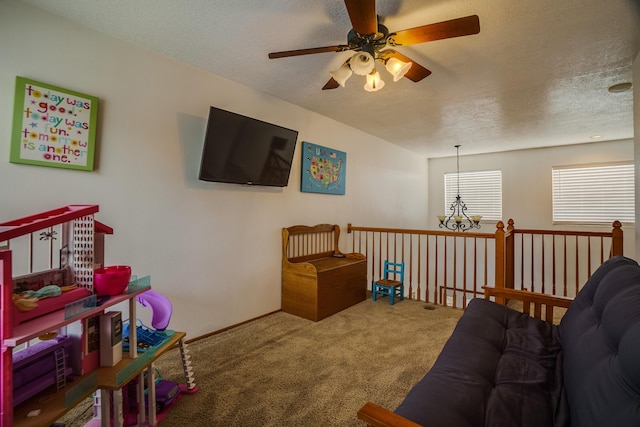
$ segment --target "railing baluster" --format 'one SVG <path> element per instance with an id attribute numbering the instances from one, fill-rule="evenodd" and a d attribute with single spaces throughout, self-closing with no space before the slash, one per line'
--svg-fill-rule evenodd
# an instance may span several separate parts
<path id="1" fill-rule="evenodd" d="M 439 304 L 440 300 L 440 297 L 438 291 L 439 287 L 438 283 L 439 263 L 439 255 L 440 251 L 438 250 L 438 246 L 439 240 L 438 236 L 435 236 L 435 264 L 434 287 L 434 303 Z"/>
<path id="2" fill-rule="evenodd" d="M 556 265 L 556 239 L 555 235 L 552 235 L 552 294 L 555 295 L 556 293 L 556 272 L 557 274 Z"/>
<path id="3" fill-rule="evenodd" d="M 524 245 L 525 235 L 521 233 L 521 260 L 520 264 L 521 268 L 521 272 L 520 289 L 524 289 L 524 276 L 525 272 L 524 265 L 524 253 L 525 253 L 524 249 Z"/>
<path id="4" fill-rule="evenodd" d="M 568 278 L 567 267 L 567 236 L 565 235 L 564 234 L 563 239 L 564 256 L 563 269 L 563 296 L 567 296 L 568 295 L 567 282 Z"/>
<path id="5" fill-rule="evenodd" d="M 540 274 L 540 292 L 543 293 L 545 292 L 545 286 L 544 267 L 546 263 L 545 259 L 544 258 L 544 246 L 545 238 L 544 240 L 545 235 L 543 234 L 544 235 L 540 236 L 540 241 L 542 245 L 542 253 L 540 262 L 542 265 L 542 271 Z"/>
<path id="6" fill-rule="evenodd" d="M 530 290 L 533 291 L 535 290 L 534 285 L 534 273 L 535 269 L 534 258 L 534 234 L 531 234 L 531 267 L 530 269 L 531 273 Z"/>
<path id="7" fill-rule="evenodd" d="M 457 269 L 458 271 L 457 255 L 458 251 L 457 250 L 457 243 L 458 239 L 457 237 L 453 237 L 453 267 L 452 265 L 453 273 L 453 306 L 455 307 L 457 303 L 457 292 L 454 290 L 458 288 L 457 280 Z"/>
<path id="8" fill-rule="evenodd" d="M 417 254 L 416 258 L 417 264 L 417 285 L 416 296 L 418 301 L 422 300 L 421 299 L 421 286 L 420 288 L 421 280 L 421 245 L 420 241 L 421 237 L 419 234 L 417 237 Z M 413 262 L 413 257 L 412 260 Z"/>
<path id="9" fill-rule="evenodd" d="M 463 308 L 466 308 L 467 294 L 466 289 L 467 291 L 467 238 L 462 237 L 464 238 L 463 239 L 464 245 L 463 243 L 464 253 L 463 274 L 463 287 L 465 290 L 462 295 L 463 297 Z"/>
<path id="10" fill-rule="evenodd" d="M 444 304 L 443 303 L 443 296 L 441 291 L 440 301 L 442 303 L 440 304 L 446 305 L 446 290 L 448 278 L 448 264 L 447 259 L 448 261 L 447 243 L 448 239 L 447 236 L 444 236 L 444 251 L 443 262 L 444 260 L 443 269 L 443 279 L 442 283 L 441 288 L 445 290 L 444 295 Z"/>
<path id="11" fill-rule="evenodd" d="M 589 278 L 591 274 L 591 238 L 589 237 L 587 237 L 588 243 L 587 247 L 588 245 L 587 253 L 588 251 L 587 260 L 588 264 L 587 268 L 588 276 Z"/>
<path id="12" fill-rule="evenodd" d="M 488 249 L 487 245 L 488 239 L 483 239 L 484 241 L 484 277 L 483 286 L 488 286 L 489 284 L 487 279 L 488 275 Z"/>
<path id="13" fill-rule="evenodd" d="M 478 239 L 474 237 L 473 240 L 473 296 L 474 298 L 478 296 Z"/>
<path id="14" fill-rule="evenodd" d="M 428 235 L 424 237 L 426 241 L 425 248 L 425 302 L 431 302 L 430 293 L 430 285 L 429 287 L 430 279 L 430 271 L 429 252 L 430 242 L 429 244 L 430 236 Z M 434 300 L 435 303 L 435 297 Z"/>
<path id="15" fill-rule="evenodd" d="M 413 269 L 409 268 L 409 298 L 413 298 Z M 409 245 L 409 258 L 410 260 L 408 264 L 411 268 L 411 264 L 413 261 L 413 238 L 410 234 Z M 402 237 L 403 235 L 403 262 L 404 260 L 404 239 L 405 235 L 403 232 Z"/>
<path id="16" fill-rule="evenodd" d="M 576 269 L 575 274 L 575 286 L 574 295 L 577 295 L 579 287 L 579 245 L 578 236 L 575 236 L 575 245 L 576 261 L 575 265 Z"/>
<path id="17" fill-rule="evenodd" d="M 382 251 L 382 232 L 379 232 L 378 235 L 379 250 L 378 253 L 379 254 L 378 261 L 378 271 L 382 272 L 382 260 L 383 256 Z"/>

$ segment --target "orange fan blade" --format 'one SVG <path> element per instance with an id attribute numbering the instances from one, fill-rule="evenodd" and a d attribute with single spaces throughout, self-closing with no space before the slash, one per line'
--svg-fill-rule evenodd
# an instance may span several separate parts
<path id="1" fill-rule="evenodd" d="M 378 25 L 376 11 L 375 0 L 345 0 L 345 4 L 352 24 L 353 30 L 361 35 L 365 35 L 376 34 L 378 30 Z"/>
<path id="2" fill-rule="evenodd" d="M 389 37 L 389 43 L 392 45 L 408 45 L 468 35 L 476 34 L 480 32 L 479 19 L 478 15 L 474 15 L 465 17 L 422 26 L 396 32 Z"/>
<path id="3" fill-rule="evenodd" d="M 404 77 L 409 79 L 414 82 L 418 82 L 430 75 L 431 71 L 422 66 L 404 55 L 392 49 L 387 49 L 380 52 L 386 57 L 393 57 L 404 62 L 411 62 L 412 64 L 411 68 L 407 72 Z"/>
<path id="4" fill-rule="evenodd" d="M 312 54 L 322 53 L 329 52 L 338 52 L 343 51 L 349 49 L 349 46 L 345 45 L 337 45 L 335 46 L 331 46 L 312 48 L 293 50 L 289 51 L 273 52 L 268 54 L 268 57 L 271 59 Z"/>

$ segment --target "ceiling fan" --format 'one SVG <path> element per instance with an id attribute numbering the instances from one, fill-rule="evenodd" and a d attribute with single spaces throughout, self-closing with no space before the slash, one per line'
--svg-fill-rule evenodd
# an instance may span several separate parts
<path id="1" fill-rule="evenodd" d="M 350 50 L 357 52 L 337 70 L 331 72 L 332 78 L 324 85 L 323 90 L 334 89 L 345 84 L 346 80 L 354 73 L 367 76 L 366 90 L 373 91 L 381 89 L 384 83 L 375 69 L 375 61 L 383 62 L 396 81 L 405 76 L 414 83 L 420 81 L 432 73 L 428 70 L 392 48 L 479 33 L 480 29 L 478 16 L 474 15 L 422 26 L 390 33 L 386 27 L 378 22 L 376 11 L 375 0 L 344 0 L 353 27 L 347 35 L 347 44 L 268 53 L 268 57 L 272 59 L 329 52 L 342 52 Z"/>

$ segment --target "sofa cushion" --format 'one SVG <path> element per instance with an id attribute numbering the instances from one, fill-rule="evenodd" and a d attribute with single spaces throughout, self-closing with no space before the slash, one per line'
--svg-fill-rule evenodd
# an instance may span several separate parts
<path id="1" fill-rule="evenodd" d="M 460 427 L 495 426 L 567 426 L 566 407 L 562 385 L 561 365 L 562 354 L 557 327 L 524 314 L 489 301 L 479 298 L 471 300 L 452 334 L 431 370 L 410 392 L 396 411 L 399 415 L 426 426 Z"/>
<path id="2" fill-rule="evenodd" d="M 640 426 L 640 268 L 635 261 L 621 256 L 607 261 L 596 270 L 575 299 L 560 323 L 559 329 L 565 358 L 564 373 L 566 391 L 573 426 Z"/>

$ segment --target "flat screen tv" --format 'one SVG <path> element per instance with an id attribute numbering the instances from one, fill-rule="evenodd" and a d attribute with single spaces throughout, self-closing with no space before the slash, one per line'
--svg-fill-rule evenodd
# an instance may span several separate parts
<path id="1" fill-rule="evenodd" d="M 280 187 L 287 186 L 289 178 L 298 132 L 287 128 L 210 106 L 199 175 L 199 179 L 205 181 Z"/>

